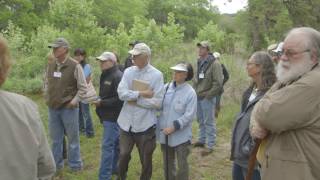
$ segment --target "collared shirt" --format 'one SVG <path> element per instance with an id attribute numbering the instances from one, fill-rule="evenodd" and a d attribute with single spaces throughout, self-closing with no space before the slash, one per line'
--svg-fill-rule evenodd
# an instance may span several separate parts
<path id="1" fill-rule="evenodd" d="M 140 69 L 135 66 L 130 67 L 125 70 L 123 77 L 119 84 L 117 91 L 120 99 L 125 102 L 118 118 L 118 123 L 121 129 L 128 132 L 143 132 L 151 127 L 156 124 L 156 110 L 160 108 L 161 106 L 163 95 L 163 86 L 164 88 L 163 80 L 163 76 L 161 72 L 152 66 L 153 65 L 148 64 L 144 68 Z M 141 80 L 148 82 L 150 86 L 154 93 L 153 98 L 146 98 L 139 96 L 139 92 L 132 90 L 132 83 L 134 79 Z M 136 104 L 131 104 L 127 101 L 136 101 Z"/>
<path id="2" fill-rule="evenodd" d="M 174 127 L 174 121 L 178 122 L 180 128 L 175 130 L 168 138 L 168 144 L 170 147 L 174 147 L 191 140 L 192 138 L 192 122 L 195 117 L 197 109 L 197 97 L 196 93 L 192 87 L 186 82 L 182 84 L 176 86 L 172 81 L 171 83 L 166 85 L 168 88 L 164 95 L 163 106 L 158 122 L 157 127 L 157 139 L 161 144 L 165 144 L 165 136 L 161 129 L 170 127 Z"/>

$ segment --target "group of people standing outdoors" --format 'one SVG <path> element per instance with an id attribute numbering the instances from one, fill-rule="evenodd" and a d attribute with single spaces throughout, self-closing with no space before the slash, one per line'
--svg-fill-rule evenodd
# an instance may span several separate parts
<path id="1" fill-rule="evenodd" d="M 219 61 L 220 53 L 211 53 L 212 48 L 207 40 L 197 43 L 199 57 L 194 70 L 191 64 L 182 61 L 171 67 L 173 74 L 171 82 L 164 83 L 163 74 L 151 64 L 151 50 L 147 44 L 137 41 L 133 43 L 124 67 L 119 65 L 119 61 L 115 53 L 107 51 L 95 58 L 99 62 L 101 71 L 98 96 L 92 86 L 92 69 L 86 61 L 86 51 L 80 47 L 74 50 L 74 59 L 69 56 L 70 45 L 65 38 L 58 38 L 47 47 L 52 48 L 53 60 L 48 61 L 45 77 L 45 97 L 49 113 L 49 134 L 52 145 L 50 151 L 36 105 L 25 97 L 0 90 L 1 114 L 8 120 L 0 127 L 1 131 L 10 134 L 10 141 L 0 138 L 1 147 L 9 147 L 0 150 L 0 179 L 50 179 L 55 172 L 63 169 L 65 157 L 71 171 L 81 171 L 83 167 L 80 151 L 79 133 L 83 132 L 89 139 L 95 136 L 90 109 L 90 103 L 96 107 L 96 112 L 104 130 L 102 140 L 99 179 L 110 180 L 114 174 L 121 180 L 127 179 L 128 166 L 133 148 L 137 147 L 141 165 L 140 180 L 150 180 L 152 176 L 152 157 L 158 140 L 163 156 L 163 167 L 164 177 L 169 180 L 189 180 L 188 158 L 192 145 L 197 148 L 202 148 L 201 155 L 206 156 L 213 152 L 216 144 L 216 118 L 220 109 L 220 99 L 223 92 L 223 85 L 230 78 L 226 69 Z M 318 63 L 320 56 L 320 32 L 310 28 L 303 27 L 291 30 L 279 48 L 272 50 L 273 59 L 268 52 L 260 51 L 253 53 L 247 62 L 246 69 L 248 75 L 252 80 L 248 88 L 243 94 L 240 112 L 235 118 L 231 141 L 232 179 L 237 180 L 244 180 L 248 172 L 252 170 L 252 179 L 257 180 L 281 179 L 285 180 L 306 179 L 320 179 L 319 153 L 320 147 L 320 117 L 319 112 L 320 98 L 320 71 Z M 9 67 L 9 54 L 5 40 L 0 38 L 0 84 L 4 83 Z M 192 144 L 192 123 L 196 116 L 199 125 L 198 140 Z M 257 156 L 258 161 L 253 163 L 253 167 L 249 166 L 252 156 Z M 63 150 L 67 150 L 67 157 L 63 156 Z M 258 149 L 258 154 L 253 153 L 254 149 Z M 65 136 L 68 142 L 64 146 Z"/>

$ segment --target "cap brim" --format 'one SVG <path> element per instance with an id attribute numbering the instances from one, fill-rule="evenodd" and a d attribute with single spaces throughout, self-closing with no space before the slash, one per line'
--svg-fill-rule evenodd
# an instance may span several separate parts
<path id="1" fill-rule="evenodd" d="M 171 67 L 169 68 L 176 71 L 180 71 L 187 72 L 187 70 L 182 68 L 177 67 L 173 66 L 175 67 Z"/>
<path id="2" fill-rule="evenodd" d="M 56 48 L 60 46 L 56 44 L 55 44 L 50 44 L 49 43 L 48 48 Z"/>
<path id="3" fill-rule="evenodd" d="M 132 55 L 138 55 L 142 53 L 138 51 L 137 51 L 133 49 L 127 52 Z"/>
<path id="4" fill-rule="evenodd" d="M 102 56 L 98 56 L 97 58 L 96 56 L 96 60 L 102 61 L 106 61 L 105 58 L 104 60 Z"/>
<path id="5" fill-rule="evenodd" d="M 197 47 L 200 47 L 209 49 L 210 48 L 206 45 L 200 44 L 202 43 L 197 43 Z"/>

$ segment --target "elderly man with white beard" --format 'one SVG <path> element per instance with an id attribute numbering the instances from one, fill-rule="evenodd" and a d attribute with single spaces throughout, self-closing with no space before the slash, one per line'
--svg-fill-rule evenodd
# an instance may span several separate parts
<path id="1" fill-rule="evenodd" d="M 257 139 L 265 139 L 266 143 L 260 149 L 263 159 L 261 163 L 262 172 L 261 173 L 262 180 L 320 180 L 320 113 L 320 68 L 318 64 L 320 57 L 320 33 L 314 29 L 306 27 L 292 29 L 285 39 L 277 71 L 277 75 L 278 81 L 274 85 L 256 105 L 252 113 L 251 122 L 251 135 Z"/>

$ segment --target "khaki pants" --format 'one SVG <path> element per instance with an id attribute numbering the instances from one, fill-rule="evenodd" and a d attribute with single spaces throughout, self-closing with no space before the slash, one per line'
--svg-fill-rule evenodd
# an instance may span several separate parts
<path id="1" fill-rule="evenodd" d="M 152 175 L 152 155 L 156 147 L 156 140 L 155 129 L 156 128 L 152 127 L 150 128 L 144 132 L 138 133 L 131 133 L 121 130 L 120 131 L 120 151 L 118 165 L 119 176 L 120 180 L 125 180 L 127 175 L 128 165 L 131 158 L 131 153 L 134 146 L 136 144 L 139 153 L 140 159 L 140 161 L 142 165 L 142 171 L 140 176 L 140 180 L 150 180 Z"/>
<path id="2" fill-rule="evenodd" d="M 169 174 L 169 180 L 188 180 L 189 178 L 189 173 L 188 156 L 190 153 L 190 142 L 186 142 L 175 147 L 172 147 L 168 146 L 168 167 L 169 171 L 168 176 Z M 166 177 L 166 145 L 162 144 L 161 148 L 163 155 L 163 159 L 164 177 Z M 177 165 L 178 171 L 176 171 L 176 163 L 177 161 Z"/>

